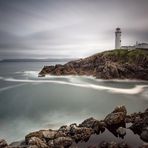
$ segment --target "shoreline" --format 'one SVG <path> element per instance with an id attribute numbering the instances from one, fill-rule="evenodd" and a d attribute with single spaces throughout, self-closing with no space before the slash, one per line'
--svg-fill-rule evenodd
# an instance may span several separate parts
<path id="1" fill-rule="evenodd" d="M 99 53 L 97 53 L 91 56 L 87 57 L 83 59 L 74 60 L 62 65 L 62 64 L 51 65 L 49 66 L 44 66 L 37 76 L 42 77 L 44 77 L 49 74 L 61 76 L 59 75 L 83 75 L 92 76 L 98 79 L 105 79 L 109 80 L 114 79 L 131 79 L 144 80 L 148 81 L 148 66 L 147 68 L 148 60 L 148 52 L 138 49 L 134 50 L 116 49 L 114 50 L 106 51 Z"/>
<path id="2" fill-rule="evenodd" d="M 102 120 L 97 120 L 92 117 L 85 120 L 80 124 L 78 125 L 74 123 L 68 126 L 66 125 L 61 126 L 58 130 L 51 130 L 53 129 L 45 130 L 41 130 L 30 133 L 29 134 L 25 136 L 25 140 L 21 142 L 14 142 L 8 145 L 6 141 L 3 139 L 0 140 L 0 148 L 27 148 L 25 147 L 32 148 L 53 148 L 57 147 L 62 148 L 70 147 L 76 145 L 81 142 L 87 142 L 93 134 L 94 135 L 99 135 L 107 130 L 111 132 L 112 134 L 118 138 L 125 138 L 123 137 L 127 135 L 126 130 L 130 130 L 134 133 L 132 134 L 137 134 L 143 143 L 145 143 L 148 147 L 148 108 L 143 112 L 134 113 L 129 115 L 127 113 L 125 106 L 118 106 Z M 121 148 L 129 148 L 129 144 L 124 141 L 120 142 L 116 142 L 106 141 L 107 137 L 104 141 L 96 144 L 98 145 L 99 143 L 100 148 L 103 148 L 103 145 L 110 146 L 115 146 L 119 148 L 124 145 L 125 146 Z M 89 148 L 93 148 L 95 147 L 91 147 Z"/>

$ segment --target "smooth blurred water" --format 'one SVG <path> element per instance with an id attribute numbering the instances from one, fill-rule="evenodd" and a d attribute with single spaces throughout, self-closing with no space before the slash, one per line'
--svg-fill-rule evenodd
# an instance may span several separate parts
<path id="1" fill-rule="evenodd" d="M 3 63 L 0 63 L 0 138 L 4 138 L 10 142 L 17 140 L 23 139 L 25 135 L 32 131 L 33 131 L 45 128 L 46 129 L 53 128 L 55 129 L 60 127 L 61 125 L 75 123 L 73 122 L 80 123 L 85 119 L 92 116 L 98 119 L 103 119 L 106 115 L 112 111 L 115 106 L 124 104 L 127 108 L 129 113 L 143 111 L 148 107 L 148 82 L 136 81 L 131 81 L 127 80 L 123 81 L 116 80 L 112 81 L 97 80 L 91 77 L 69 76 L 48 76 L 44 78 L 38 78 L 38 73 L 44 65 L 50 65 L 56 63 L 32 62 L 19 62 L 21 63 L 13 62 L 7 62 Z"/>

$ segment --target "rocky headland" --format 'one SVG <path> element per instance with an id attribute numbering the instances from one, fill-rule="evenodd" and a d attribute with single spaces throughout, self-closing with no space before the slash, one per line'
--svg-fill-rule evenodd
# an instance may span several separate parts
<path id="1" fill-rule="evenodd" d="M 42 70 L 40 71 L 39 76 L 44 76 L 49 74 L 52 75 L 82 75 L 93 76 L 99 79 L 133 79 L 144 80 L 148 80 L 148 50 L 138 49 L 129 50 L 125 49 L 117 49 L 115 50 L 105 51 L 91 56 L 83 59 L 79 59 L 77 60 L 71 61 L 63 65 L 57 64 L 59 65 L 51 66 L 44 66 Z"/>
<path id="2" fill-rule="evenodd" d="M 102 120 L 97 120 L 92 117 L 85 120 L 80 124 L 78 125 L 75 123 L 68 126 L 66 125 L 62 126 L 57 130 L 51 130 L 53 129 L 45 130 L 41 130 L 30 133 L 24 137 L 26 139 L 20 142 L 14 142 L 8 145 L 6 141 L 3 139 L 0 140 L 0 148 L 70 148 L 75 148 L 74 144 L 76 145 L 77 143 L 82 142 L 87 142 L 93 134 L 94 135 L 100 135 L 106 130 L 110 131 L 115 137 L 124 139 L 124 135 L 125 137 L 127 129 L 132 131 L 134 136 L 134 134 L 137 134 L 143 143 L 143 144 L 137 147 L 142 148 L 147 148 L 148 146 L 148 109 L 147 109 L 143 112 L 134 113 L 129 115 L 127 113 L 125 106 L 118 106 Z M 108 141 L 107 142 L 105 137 L 104 141 L 102 141 L 98 143 L 94 143 L 94 145 L 89 145 L 86 147 L 91 148 L 127 148 L 131 147 L 130 145 L 123 140 L 122 142 Z M 132 146 L 133 148 L 136 146 Z"/>

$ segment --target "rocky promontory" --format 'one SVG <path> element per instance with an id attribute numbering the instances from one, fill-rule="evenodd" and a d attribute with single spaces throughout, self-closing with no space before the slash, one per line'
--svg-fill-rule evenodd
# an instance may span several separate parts
<path id="1" fill-rule="evenodd" d="M 125 49 L 115 49 L 117 50 L 112 50 L 99 53 L 83 59 L 79 59 L 77 60 L 71 61 L 63 65 L 59 64 L 54 66 L 44 66 L 42 70 L 40 71 L 39 76 L 44 76 L 49 74 L 52 75 L 82 75 L 93 76 L 99 79 L 131 79 L 148 80 L 148 50 L 138 49 L 129 50 Z"/>
<path id="2" fill-rule="evenodd" d="M 74 123 L 70 125 L 64 125 L 59 128 L 60 129 L 55 130 L 49 129 L 36 131 L 29 134 L 25 136 L 25 140 L 24 140 L 20 142 L 14 142 L 8 145 L 6 141 L 3 139 L 0 140 L 0 148 L 73 148 L 80 147 L 76 144 L 89 141 L 90 137 L 94 135 L 98 135 L 99 136 L 107 130 L 111 132 L 117 139 L 122 138 L 123 140 L 118 142 L 116 141 L 107 141 L 107 134 L 106 137 L 101 142 L 97 141 L 94 142 L 93 145 L 87 145 L 87 148 L 131 148 L 129 147 L 147 148 L 148 146 L 148 109 L 147 109 L 143 112 L 134 113 L 129 115 L 127 113 L 125 106 L 118 106 L 102 120 L 98 120 L 92 117 L 85 120 L 80 124 L 78 125 Z M 124 137 L 125 137 L 127 133 L 127 129 L 133 132 L 133 137 L 136 133 L 142 141 L 139 146 L 135 145 L 134 146 L 135 142 L 131 145 L 125 141 L 124 142 Z"/>

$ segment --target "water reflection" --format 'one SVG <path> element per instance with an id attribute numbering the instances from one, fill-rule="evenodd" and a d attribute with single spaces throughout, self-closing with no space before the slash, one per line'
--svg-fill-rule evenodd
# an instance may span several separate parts
<path id="1" fill-rule="evenodd" d="M 135 148 L 139 148 L 139 146 L 143 145 L 144 142 L 142 141 L 138 135 L 133 133 L 130 129 L 125 129 L 126 131 L 126 135 L 122 136 L 117 133 L 118 132 L 113 131 L 113 128 L 112 130 L 108 130 L 107 127 L 104 132 L 97 135 L 97 134 L 92 135 L 87 142 L 72 143 L 74 144 L 70 147 L 72 148 L 76 147 L 81 148 L 87 148 L 91 146 L 94 146 L 94 148 L 98 148 L 101 143 L 102 142 L 104 141 L 109 143 L 110 142 L 115 141 L 113 142 L 119 143 L 117 144 L 124 142 L 125 144 L 126 142 L 128 146 L 132 148 L 134 147 Z"/>

